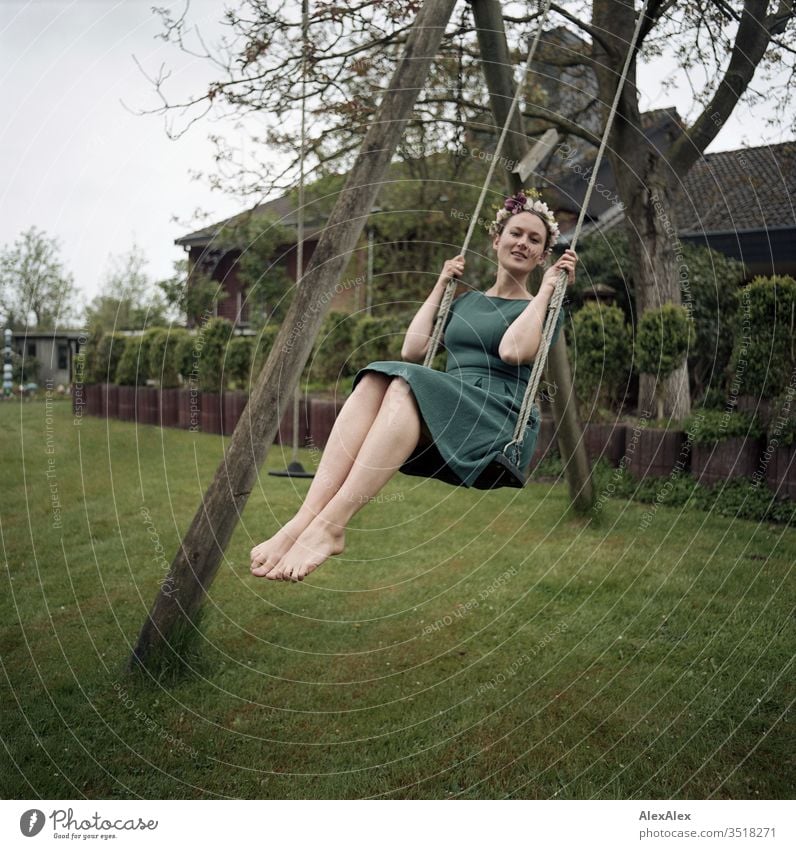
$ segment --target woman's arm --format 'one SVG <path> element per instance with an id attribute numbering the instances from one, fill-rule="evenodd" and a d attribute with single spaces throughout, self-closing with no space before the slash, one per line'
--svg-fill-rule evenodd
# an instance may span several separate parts
<path id="1" fill-rule="evenodd" d="M 574 273 L 577 257 L 571 250 L 567 250 L 557 262 L 546 271 L 536 296 L 531 299 L 527 307 L 508 328 L 501 339 L 498 354 L 503 361 L 512 365 L 527 365 L 536 358 L 541 342 L 545 317 L 560 273 L 565 270 L 568 275 L 568 286 L 574 282 Z"/>
<path id="2" fill-rule="evenodd" d="M 460 277 L 464 269 L 464 257 L 460 255 L 450 260 L 446 261 L 435 285 L 431 292 L 414 317 L 407 330 L 401 352 L 402 359 L 409 362 L 422 363 L 428 350 L 436 316 L 444 294 L 448 280 L 453 277 Z"/>

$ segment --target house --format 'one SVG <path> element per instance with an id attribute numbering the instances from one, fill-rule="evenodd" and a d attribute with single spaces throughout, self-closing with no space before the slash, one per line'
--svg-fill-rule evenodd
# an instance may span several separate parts
<path id="1" fill-rule="evenodd" d="M 796 189 L 796 141 L 779 144 L 706 154 L 694 165 L 683 182 L 682 201 L 678 209 L 678 237 L 684 242 L 706 246 L 743 263 L 745 267 L 744 278 L 749 280 L 756 276 L 785 275 L 796 276 L 796 214 L 792 200 Z M 602 211 L 582 232 L 584 236 L 596 230 L 606 232 L 623 222 L 622 207 L 613 206 Z M 599 176 L 613 186 L 611 170 Z"/>
<path id="2" fill-rule="evenodd" d="M 241 248 L 227 249 L 219 246 L 218 235 L 223 229 L 242 222 L 248 218 L 267 217 L 285 227 L 298 230 L 298 216 L 290 197 L 287 195 L 259 205 L 250 210 L 176 239 L 175 244 L 182 246 L 188 253 L 189 269 L 198 269 L 220 283 L 228 296 L 215 305 L 215 315 L 227 319 L 239 328 L 247 328 L 250 321 L 250 306 L 238 277 L 236 263 L 242 252 Z M 364 250 L 356 252 L 353 259 L 356 269 L 354 275 L 363 284 L 343 288 L 332 300 L 330 309 L 352 312 L 364 305 L 366 296 L 364 292 L 367 261 Z M 305 268 L 316 247 L 326 221 L 308 204 L 305 214 L 303 260 Z M 297 279 L 297 243 L 279 246 L 276 252 L 275 264 L 282 268 L 293 282 Z"/>
<path id="3" fill-rule="evenodd" d="M 707 154 L 693 166 L 684 183 L 684 193 L 689 203 L 679 210 L 679 236 L 685 241 L 704 245 L 744 263 L 747 279 L 760 275 L 767 276 L 775 274 L 796 276 L 796 212 L 794 208 L 796 193 L 796 141 L 778 144 Z"/>
<path id="4" fill-rule="evenodd" d="M 75 358 L 86 341 L 86 333 L 80 330 L 60 330 L 45 332 L 17 332 L 12 335 L 12 346 L 18 355 L 27 361 L 36 360 L 39 364 L 38 375 L 35 381 L 39 386 L 56 388 L 60 385 L 67 387 L 73 382 Z"/>
<path id="5" fill-rule="evenodd" d="M 678 235 L 682 241 L 705 245 L 744 263 L 747 280 L 757 275 L 785 274 L 796 275 L 796 217 L 792 200 L 796 193 L 796 141 L 773 145 L 704 155 L 692 168 L 682 186 L 685 201 L 678 209 Z M 550 206 L 556 210 L 564 243 L 574 227 L 586 190 L 596 149 L 578 140 L 570 140 L 557 146 L 541 164 L 536 182 Z M 175 240 L 189 251 L 190 266 L 206 269 L 230 295 L 218 304 L 217 313 L 245 328 L 248 323 L 248 306 L 236 275 L 235 262 L 241 250 L 225 252 L 214 247 L 214 238 L 223 226 L 242 217 L 237 216 Z M 622 223 L 623 214 L 610 161 L 605 157 L 600 167 L 581 236 L 597 230 L 605 231 Z M 642 127 L 648 144 L 664 152 L 685 129 L 675 109 L 661 109 L 642 114 Z M 367 284 L 345 288 L 335 296 L 330 308 L 351 313 L 367 303 L 368 278 L 366 250 L 354 252 L 358 268 L 354 275 Z M 296 214 L 288 196 L 261 205 L 243 215 L 271 214 L 286 226 L 296 228 Z M 317 244 L 325 222 L 309 213 L 305 228 L 305 264 Z M 281 257 L 291 279 L 296 277 L 296 245 L 285 245 Z"/>

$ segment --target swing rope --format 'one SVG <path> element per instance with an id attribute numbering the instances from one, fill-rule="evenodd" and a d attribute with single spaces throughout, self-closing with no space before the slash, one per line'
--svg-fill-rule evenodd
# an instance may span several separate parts
<path id="1" fill-rule="evenodd" d="M 549 11 L 552 0 L 546 0 L 540 23 L 528 53 L 522 83 L 517 88 L 499 139 L 477 202 L 469 223 L 468 229 L 460 251 L 461 256 L 466 253 L 490 184 L 506 137 L 529 72 Z M 443 326 L 451 305 L 456 286 L 456 278 L 450 278 L 447 284 L 440 305 L 427 352 L 424 361 L 424 365 L 430 367 L 439 347 Z"/>
<path id="2" fill-rule="evenodd" d="M 529 421 L 566 291 L 567 272 L 561 272 L 548 308 L 539 349 L 522 402 L 513 438 L 503 449 L 503 454 L 518 467 L 520 461 L 522 440 Z M 634 31 L 606 122 L 598 151 L 570 244 L 571 250 L 575 249 L 596 182 L 598 173 L 635 50 L 643 21 L 646 15 L 649 0 L 644 0 L 636 22 Z M 500 153 L 521 94 L 526 84 L 528 73 L 551 6 L 551 0 L 546 0 L 540 22 L 527 58 L 522 83 L 517 88 L 499 139 L 460 253 L 466 252 Z M 457 278 L 449 278 L 441 301 L 424 364 L 430 367 L 438 349 L 445 321 L 449 312 L 457 284 Z"/>
<path id="3" fill-rule="evenodd" d="M 543 330 L 543 337 L 540 343 L 540 349 L 534 361 L 532 371 L 519 414 L 513 438 L 504 448 L 505 456 L 519 458 L 523 436 L 529 420 L 551 344 L 554 331 L 562 306 L 566 290 L 567 273 L 562 271 L 558 279 L 548 310 Z M 636 47 L 642 24 L 646 15 L 649 0 L 644 0 L 636 22 L 634 32 L 628 49 L 623 68 L 606 121 L 605 127 L 570 244 L 570 249 L 575 250 L 579 236 L 596 182 L 598 173 Z"/>
<path id="4" fill-rule="evenodd" d="M 302 44 L 300 129 L 301 143 L 299 154 L 298 206 L 297 215 L 296 283 L 297 288 L 302 282 L 304 274 L 305 188 L 306 127 L 307 58 L 309 47 L 309 0 L 302 0 L 301 29 Z M 293 393 L 292 408 L 292 448 L 291 461 L 284 472 L 269 472 L 274 476 L 280 476 L 310 478 L 314 477 L 314 473 L 306 471 L 298 460 L 300 420 L 300 385 L 297 384 Z"/>

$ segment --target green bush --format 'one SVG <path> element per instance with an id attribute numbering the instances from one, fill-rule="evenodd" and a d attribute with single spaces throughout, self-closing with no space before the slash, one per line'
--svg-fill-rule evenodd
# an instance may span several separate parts
<path id="1" fill-rule="evenodd" d="M 259 335 L 255 338 L 253 351 L 252 384 L 256 381 L 270 353 L 280 328 L 279 326 L 273 323 L 269 323 L 260 331 Z"/>
<path id="2" fill-rule="evenodd" d="M 663 419 L 663 399 L 660 390 L 663 383 L 684 361 L 694 336 L 693 323 L 684 307 L 672 304 L 665 304 L 658 308 L 647 311 L 638 323 L 635 352 L 638 371 L 655 376 L 656 381 L 657 415 L 658 419 Z"/>
<path id="3" fill-rule="evenodd" d="M 773 276 L 768 278 L 758 277 L 737 294 L 738 304 L 734 344 L 731 363 L 731 387 L 734 392 L 769 399 L 781 395 L 796 365 L 796 280 L 787 276 Z"/>
<path id="4" fill-rule="evenodd" d="M 145 385 L 148 368 L 141 368 L 140 360 L 143 336 L 139 334 L 134 336 L 127 336 L 124 347 L 118 362 L 115 378 L 116 384 L 128 386 Z"/>
<path id="5" fill-rule="evenodd" d="M 575 365 L 575 383 L 581 399 L 592 401 L 598 406 L 613 405 L 617 401 L 621 388 L 627 384 L 631 371 L 632 342 L 630 329 L 621 310 L 614 306 L 602 306 L 595 302 L 589 302 L 585 307 L 574 314 L 572 320 L 573 330 L 572 335 Z"/>
<path id="6" fill-rule="evenodd" d="M 176 354 L 177 346 L 181 340 L 181 332 L 179 328 L 175 330 L 169 329 L 160 329 L 153 334 L 148 348 L 149 372 L 151 377 L 159 382 L 161 388 L 173 388 L 179 386 L 179 369 Z"/>
<path id="7" fill-rule="evenodd" d="M 224 372 L 227 349 L 233 330 L 232 324 L 228 320 L 221 318 L 212 318 L 201 329 L 195 341 L 199 351 L 198 368 L 199 389 L 204 392 L 219 392 L 223 391 Z"/>
<path id="8" fill-rule="evenodd" d="M 175 367 L 182 379 L 186 384 L 190 381 L 192 374 L 196 380 L 197 378 L 196 370 L 198 366 L 198 352 L 196 348 L 196 337 L 188 331 L 180 329 L 174 333 L 176 338 L 174 355 Z"/>
<path id="9" fill-rule="evenodd" d="M 227 358 L 224 371 L 228 383 L 232 388 L 248 390 L 250 386 L 252 358 L 254 347 L 254 337 L 235 336 L 230 340 L 227 351 Z"/>
<path id="10" fill-rule="evenodd" d="M 694 322 L 695 338 L 688 352 L 688 367 L 692 397 L 702 397 L 709 386 L 721 385 L 723 391 L 724 375 L 731 357 L 734 325 L 737 306 L 736 295 L 744 274 L 743 264 L 706 247 L 683 243 L 677 269 L 680 284 L 682 301 Z M 576 303 L 584 303 L 587 296 L 592 296 L 596 285 L 609 286 L 615 293 L 616 305 L 621 308 L 630 322 L 635 322 L 635 286 L 626 235 L 619 229 L 587 236 L 578 246 L 579 270 L 572 296 Z"/>
<path id="11" fill-rule="evenodd" d="M 686 420 L 683 426 L 694 444 L 709 444 L 735 437 L 760 438 L 763 434 L 763 430 L 757 418 L 749 414 L 732 410 L 723 410 L 707 409 L 692 413 Z"/>
<path id="12" fill-rule="evenodd" d="M 92 328 L 86 341 L 81 347 L 75 360 L 75 371 L 74 380 L 78 383 L 91 384 L 108 381 L 107 372 L 99 368 L 98 361 L 98 349 L 104 335 L 101 327 L 94 325 Z M 113 371 L 109 380 L 113 380 Z"/>
<path id="13" fill-rule="evenodd" d="M 38 383 L 41 364 L 40 360 L 35 357 L 19 355 L 16 351 L 12 351 L 11 359 L 12 369 L 12 382 L 15 386 L 24 385 L 31 383 Z"/>
<path id="14" fill-rule="evenodd" d="M 93 360 L 93 382 L 105 383 L 114 381 L 120 360 L 125 348 L 127 337 L 119 333 L 110 333 L 102 336 L 96 348 L 96 354 Z"/>
<path id="15" fill-rule="evenodd" d="M 340 311 L 332 311 L 325 318 L 317 339 L 316 344 L 305 375 L 306 379 L 316 383 L 333 385 L 341 379 L 354 374 L 349 360 L 352 350 L 352 339 L 354 330 L 361 318 Z"/>
<path id="16" fill-rule="evenodd" d="M 768 442 L 776 441 L 777 446 L 787 447 L 796 444 L 796 393 L 791 389 L 774 400 L 771 407 L 767 431 Z"/>
<path id="17" fill-rule="evenodd" d="M 400 360 L 402 347 L 409 321 L 405 316 L 392 316 L 378 317 L 370 315 L 361 315 L 352 329 L 349 363 L 353 374 L 370 362 L 385 360 Z"/>
<path id="18" fill-rule="evenodd" d="M 796 503 L 785 499 L 779 499 L 764 485 L 751 479 L 739 478 L 729 480 L 717 486 L 708 487 L 700 484 L 688 473 L 662 478 L 649 477 L 639 481 L 632 476 L 627 468 L 614 469 L 603 459 L 594 466 L 593 481 L 597 492 L 607 493 L 612 497 L 676 508 L 689 507 L 711 512 L 726 517 L 785 524 L 793 524 L 796 520 Z"/>
<path id="19" fill-rule="evenodd" d="M 139 368 L 143 373 L 145 384 L 148 379 L 159 380 L 160 375 L 152 370 L 150 359 L 150 353 L 152 345 L 164 328 L 160 327 L 151 327 L 143 332 L 140 345 L 141 345 L 139 357 Z"/>

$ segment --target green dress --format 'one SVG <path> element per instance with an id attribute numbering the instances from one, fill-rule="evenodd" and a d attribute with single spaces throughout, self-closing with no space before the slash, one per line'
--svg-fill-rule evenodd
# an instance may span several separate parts
<path id="1" fill-rule="evenodd" d="M 472 290 L 454 300 L 446 320 L 443 341 L 448 355 L 445 373 L 422 365 L 398 361 L 376 361 L 361 369 L 354 378 L 354 388 L 365 373 L 377 372 L 406 379 L 433 440 L 433 445 L 418 447 L 400 468 L 404 474 L 435 478 L 451 484 L 479 488 L 479 477 L 512 438 L 531 369 L 529 365 L 513 366 L 503 361 L 498 354 L 499 344 L 506 329 L 527 307 L 529 301 L 496 297 Z M 535 403 L 522 443 L 521 468 L 526 470 L 533 454 L 540 425 L 540 411 Z M 560 333 L 564 315 L 562 309 L 552 342 Z"/>

